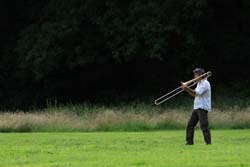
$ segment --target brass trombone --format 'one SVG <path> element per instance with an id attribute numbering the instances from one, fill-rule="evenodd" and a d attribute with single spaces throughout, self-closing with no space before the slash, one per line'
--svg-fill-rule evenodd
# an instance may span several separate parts
<path id="1" fill-rule="evenodd" d="M 158 98 L 154 101 L 155 105 L 159 105 L 164 102 L 179 94 L 184 91 L 182 88 L 182 86 L 181 86 L 179 87 L 178 87 L 175 89 L 169 92 Z M 188 86 L 189 87 L 190 87 L 194 86 L 197 82 L 196 83 L 197 79 L 210 77 L 212 74 L 212 72 L 210 71 L 207 72 L 193 79 L 183 83 L 184 84 Z"/>

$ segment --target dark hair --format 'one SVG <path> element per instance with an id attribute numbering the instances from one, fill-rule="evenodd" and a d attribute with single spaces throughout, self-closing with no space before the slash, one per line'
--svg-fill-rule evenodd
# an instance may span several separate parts
<path id="1" fill-rule="evenodd" d="M 194 74 L 198 74 L 201 75 L 205 73 L 205 70 L 201 68 L 195 68 L 193 71 Z"/>

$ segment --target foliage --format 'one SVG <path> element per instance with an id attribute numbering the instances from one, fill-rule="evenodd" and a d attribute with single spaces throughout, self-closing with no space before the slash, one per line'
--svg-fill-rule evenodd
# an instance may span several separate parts
<path id="1" fill-rule="evenodd" d="M 44 9 L 36 22 L 30 25 L 22 31 L 16 50 L 16 54 L 20 56 L 21 67 L 30 71 L 35 76 L 31 77 L 38 80 L 45 78 L 52 73 L 59 72 L 92 63 L 106 63 L 110 54 L 115 61 L 122 63 L 151 58 L 165 59 L 167 61 L 178 54 L 181 60 L 193 55 L 187 53 L 193 51 L 195 47 L 199 47 L 199 41 L 194 31 L 198 27 L 194 27 L 193 23 L 201 20 L 203 12 L 202 9 L 207 4 L 202 1 L 198 3 L 194 1 L 182 2 L 177 3 L 173 0 L 165 1 L 146 1 L 130 1 L 123 3 L 117 1 L 111 0 L 103 2 L 87 2 L 76 0 L 70 2 L 51 0 Z M 189 12 L 188 8 L 194 8 L 194 12 Z M 99 11 L 100 8 L 104 8 L 103 10 Z M 174 11 L 180 10 L 179 13 Z"/>
<path id="2" fill-rule="evenodd" d="M 247 70 L 249 64 L 248 41 L 249 25 L 247 21 L 249 17 L 249 1 L 244 0 L 234 1 L 182 0 L 130 0 L 126 1 L 110 0 L 101 1 L 97 0 L 47 0 L 39 2 L 32 0 L 22 2 L 15 0 L 10 1 L 2 0 L 0 6 L 2 19 L 6 24 L 2 27 L 0 43 L 0 68 L 2 72 L 0 76 L 0 84 L 2 91 L 0 95 L 3 106 L 26 107 L 44 105 L 48 99 L 80 101 L 92 98 L 97 100 L 96 96 L 117 94 L 123 91 L 130 93 L 135 91 L 142 92 L 152 89 L 149 94 L 160 91 L 168 83 L 178 80 L 185 75 L 189 80 L 191 71 L 194 67 L 201 66 L 216 73 L 214 80 L 226 83 L 238 77 L 240 81 L 249 82 Z M 241 71 L 241 76 L 237 77 L 238 71 Z M 227 75 L 228 68 L 232 75 Z M 229 17 L 224 13 L 231 13 Z"/>

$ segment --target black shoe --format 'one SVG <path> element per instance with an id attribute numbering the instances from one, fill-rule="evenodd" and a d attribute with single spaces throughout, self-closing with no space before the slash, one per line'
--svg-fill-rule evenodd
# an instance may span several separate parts
<path id="1" fill-rule="evenodd" d="M 184 145 L 193 145 L 193 143 L 187 143 Z"/>

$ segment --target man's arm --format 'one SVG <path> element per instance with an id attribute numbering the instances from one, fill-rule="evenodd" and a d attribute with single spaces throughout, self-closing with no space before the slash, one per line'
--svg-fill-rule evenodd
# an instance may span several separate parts
<path id="1" fill-rule="evenodd" d="M 195 97 L 196 93 L 195 90 L 194 90 L 190 88 L 185 84 L 184 85 L 182 81 L 181 84 L 181 86 L 184 91 L 188 92 L 191 96 Z"/>

